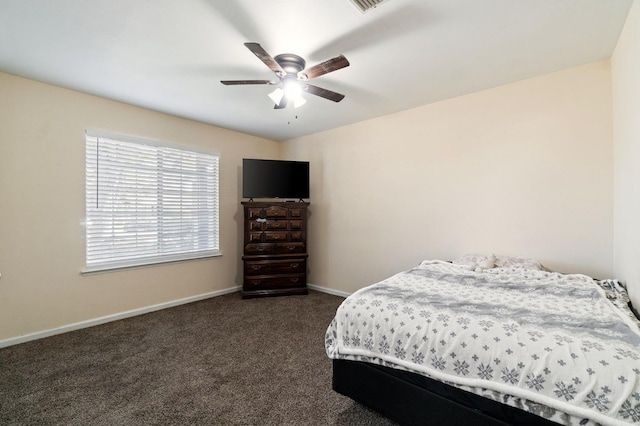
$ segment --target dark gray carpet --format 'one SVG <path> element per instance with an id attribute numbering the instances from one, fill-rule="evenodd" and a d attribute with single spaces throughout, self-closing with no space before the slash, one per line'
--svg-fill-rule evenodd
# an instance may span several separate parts
<path id="1" fill-rule="evenodd" d="M 0 425 L 137 425 L 141 424 L 208 425 L 390 425 L 394 423 L 331 390 L 331 364 L 324 351 L 324 333 L 342 298 L 312 291 L 308 296 L 297 296 L 241 300 L 238 293 L 227 295 L 35 341 L 0 349 Z"/>

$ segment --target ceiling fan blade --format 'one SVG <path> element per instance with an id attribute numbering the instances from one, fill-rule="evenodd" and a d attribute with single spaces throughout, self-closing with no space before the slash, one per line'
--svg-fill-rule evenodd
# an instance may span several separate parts
<path id="1" fill-rule="evenodd" d="M 314 95 L 319 96 L 332 101 L 336 102 L 340 102 L 345 96 L 345 95 L 325 89 L 313 85 L 305 84 L 305 90 L 310 93 Z"/>
<path id="2" fill-rule="evenodd" d="M 273 85 L 277 83 L 272 81 L 266 80 L 222 80 L 221 83 L 225 85 L 241 85 L 262 84 Z"/>
<path id="3" fill-rule="evenodd" d="M 349 61 L 342 54 L 336 57 L 323 62 L 304 70 L 300 74 L 300 78 L 305 79 L 311 79 L 334 71 L 348 66 L 350 65 Z"/>
<path id="4" fill-rule="evenodd" d="M 253 53 L 275 73 L 279 76 L 282 77 L 286 75 L 286 72 L 282 68 L 275 60 L 272 56 L 267 53 L 261 46 L 260 44 L 252 42 L 244 43 L 244 45 Z"/>
<path id="5" fill-rule="evenodd" d="M 285 96 L 283 96 L 279 104 L 275 104 L 274 109 L 282 109 L 286 108 L 288 101 L 287 97 Z"/>

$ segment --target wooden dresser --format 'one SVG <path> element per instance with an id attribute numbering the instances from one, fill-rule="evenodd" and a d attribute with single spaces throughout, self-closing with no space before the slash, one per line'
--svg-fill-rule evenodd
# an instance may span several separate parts
<path id="1" fill-rule="evenodd" d="M 309 202 L 242 202 L 244 210 L 244 249 L 242 258 L 244 262 L 243 298 L 300 294 L 307 294 L 306 277 L 307 267 L 306 263 L 308 255 L 306 245 L 307 209 Z"/>

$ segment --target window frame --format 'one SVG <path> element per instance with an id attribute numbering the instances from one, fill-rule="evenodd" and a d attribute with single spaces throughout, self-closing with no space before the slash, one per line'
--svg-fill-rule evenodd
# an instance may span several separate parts
<path id="1" fill-rule="evenodd" d="M 82 273 L 99 272 L 221 256 L 220 247 L 220 154 L 206 149 L 92 130 L 85 130 L 85 268 Z M 134 154 L 137 149 L 140 156 L 115 171 L 117 180 L 127 172 L 144 169 L 137 160 L 150 159 L 149 152 L 155 152 L 155 168 L 144 168 L 145 186 L 154 183 L 154 191 L 146 191 L 146 225 L 155 229 L 142 239 L 134 235 L 141 234 L 137 200 L 138 196 L 122 195 L 121 190 L 144 191 L 142 185 L 123 178 L 124 184 L 112 184 L 109 194 L 114 203 L 105 202 L 111 212 L 99 212 L 93 207 L 99 204 L 100 197 L 107 199 L 99 186 L 100 178 L 104 182 L 114 177 L 114 173 L 102 175 L 99 167 L 100 161 L 107 162 L 104 156 L 100 157 L 99 147 L 101 143 L 113 145 L 108 149 L 118 161 L 120 153 L 114 146 L 128 146 Z M 127 206 L 136 205 L 135 212 L 130 215 L 135 231 L 122 230 L 130 225 L 113 226 L 118 213 L 122 214 L 122 206 L 126 197 Z M 146 250 L 137 244 L 124 246 L 124 251 L 132 248 L 134 255 L 116 257 L 119 250 L 106 247 L 121 244 L 128 238 L 146 242 Z M 180 161 L 185 158 L 197 164 L 176 173 L 176 167 L 169 169 L 168 161 Z M 173 238 L 165 237 L 161 229 L 167 223 L 173 225 Z M 118 231 L 98 233 L 99 224 L 107 223 Z M 198 230 L 185 233 L 191 238 L 184 238 L 184 224 Z M 162 183 L 168 181 L 169 172 L 173 183 L 166 191 Z M 163 202 L 170 190 L 173 194 L 173 202 Z M 153 214 L 149 212 L 149 197 L 155 198 L 153 206 Z M 105 256 L 97 259 L 94 251 L 90 256 L 90 250 L 96 250 Z M 196 221 L 182 218 L 184 210 L 188 213 L 183 216 L 197 217 Z M 100 215 L 108 222 L 98 222 Z M 194 185 L 205 189 L 192 190 Z M 198 198 L 189 197 L 196 192 Z M 175 225 L 181 228 L 176 234 Z M 172 245 L 175 249 L 166 249 Z"/>

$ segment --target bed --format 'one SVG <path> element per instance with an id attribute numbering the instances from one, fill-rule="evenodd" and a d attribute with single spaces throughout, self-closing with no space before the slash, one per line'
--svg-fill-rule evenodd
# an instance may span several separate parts
<path id="1" fill-rule="evenodd" d="M 327 355 L 333 360 L 333 389 L 403 424 L 508 425 L 613 425 L 640 424 L 640 323 L 631 311 L 627 292 L 616 280 L 595 280 L 584 275 L 550 272 L 532 259 L 498 257 L 491 255 L 468 255 L 455 262 L 428 260 L 411 269 L 360 290 L 344 300 L 327 330 L 325 341 Z"/>

